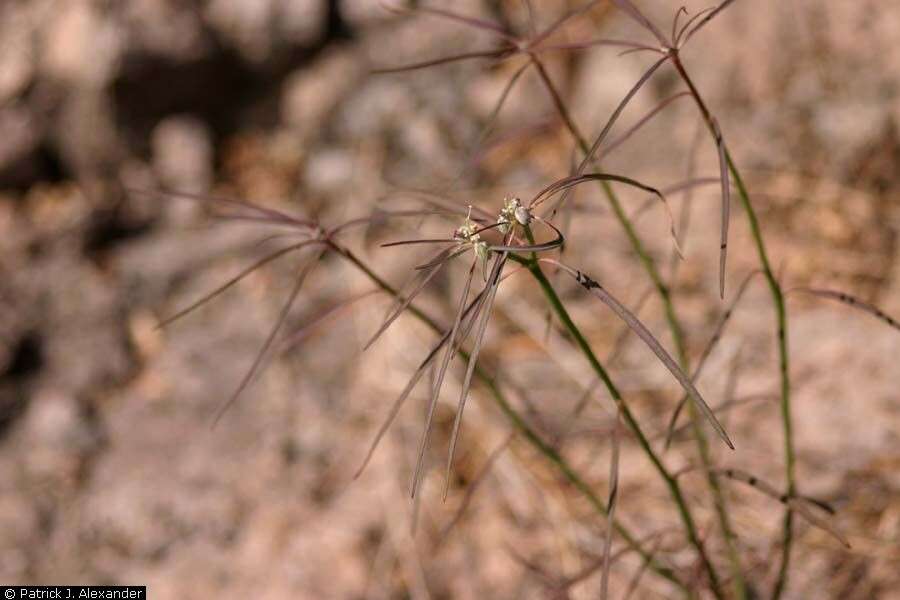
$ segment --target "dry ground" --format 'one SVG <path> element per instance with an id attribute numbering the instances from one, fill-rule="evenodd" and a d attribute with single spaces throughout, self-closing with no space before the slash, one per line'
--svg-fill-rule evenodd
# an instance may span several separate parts
<path id="1" fill-rule="evenodd" d="M 479 46 L 485 37 L 436 19 L 397 19 L 369 0 L 351 2 L 214 0 L 208 2 L 33 0 L 0 4 L 0 532 L 0 582 L 148 584 L 153 598 L 548 598 L 554 576 L 576 573 L 600 553 L 606 524 L 518 438 L 495 461 L 457 526 L 442 536 L 488 457 L 508 437 L 509 426 L 476 385 L 466 413 L 456 476 L 447 503 L 440 502 L 441 469 L 462 370 L 451 368 L 415 540 L 407 491 L 426 393 L 417 391 L 361 479 L 351 480 L 371 437 L 433 338 L 412 319 L 402 318 L 370 351 L 360 353 L 389 303 L 372 296 L 281 354 L 213 430 L 211 416 L 234 389 L 279 312 L 297 264 L 289 261 L 258 272 L 212 303 L 161 332 L 154 324 L 237 272 L 260 251 L 261 229 L 218 222 L 196 203 L 127 192 L 124 187 L 226 193 L 337 223 L 384 206 L 414 206 L 396 188 L 427 188 L 496 210 L 507 193 L 527 195 L 568 172 L 572 148 L 536 78 L 524 77 L 498 122 L 495 142 L 463 168 L 491 106 L 516 66 L 469 63 L 389 76 L 370 76 L 369 68 Z M 741 0 L 695 39 L 684 55 L 748 179 L 773 257 L 786 284 L 840 288 L 900 315 L 900 205 L 900 8 L 892 1 Z M 900 402 L 897 392 L 900 333 L 840 304 L 790 297 L 790 337 L 800 487 L 839 509 L 832 522 L 852 541 L 851 551 L 800 521 L 788 598 L 900 599 Z M 713 405 L 730 398 L 753 398 L 723 417 L 738 451 L 715 450 L 718 461 L 783 485 L 772 311 L 762 279 L 755 280 L 700 383 Z M 500 291 L 483 358 L 537 428 L 551 436 L 592 380 L 588 366 L 556 327 L 546 328 L 546 309 L 532 282 L 517 274 Z M 674 292 L 695 361 L 724 306 L 717 298 L 718 195 L 715 186 L 699 190 Z M 645 277 L 601 197 L 585 188 L 566 259 L 599 279 L 631 306 L 645 293 Z M 649 60 L 600 49 L 555 55 L 549 63 L 584 129 L 596 131 Z M 607 160 L 607 167 L 663 187 L 683 178 L 699 123 L 693 106 L 680 99 Z M 619 516 L 641 535 L 664 531 L 658 550 L 689 572 L 692 558 L 669 530 L 678 521 L 668 496 L 637 446 L 624 438 Z M 738 483 L 727 484 L 748 577 L 764 598 L 774 577 L 782 506 Z M 649 433 L 662 432 L 679 392 L 644 347 L 632 340 L 612 370 Z M 567 437 L 563 450 L 601 495 L 606 494 L 611 414 L 600 393 Z M 387 279 L 400 284 L 426 251 L 378 248 L 379 241 L 444 233 L 455 224 L 429 219 L 404 226 L 376 227 L 351 242 Z M 293 328 L 371 285 L 346 264 L 329 257 L 312 274 L 288 321 Z M 611 349 L 621 327 L 600 305 L 563 281 L 564 298 L 602 355 Z M 567 30 L 570 39 L 642 35 L 622 16 L 602 5 Z M 734 209 L 728 289 L 757 266 L 744 213 Z M 458 266 L 439 277 L 421 304 L 446 323 L 464 274 Z M 715 559 L 725 565 L 708 496 L 699 477 L 683 475 Z M 678 87 L 674 73 L 664 68 L 623 116 L 629 124 Z M 664 265 L 670 253 L 664 218 L 651 209 L 638 227 Z M 640 562 L 627 556 L 612 566 L 612 597 L 622 597 Z M 674 591 L 648 573 L 633 598 L 671 597 Z M 660 305 L 652 300 L 641 311 L 649 326 L 669 345 Z M 521 12 L 518 2 L 466 2 L 458 10 Z M 665 456 L 674 470 L 693 460 L 687 437 Z M 698 173 L 716 174 L 715 149 L 702 138 Z M 670 3 L 639 2 L 659 23 L 669 22 Z M 572 588 L 573 598 L 597 597 L 597 575 Z M 536 2 L 543 23 L 562 11 L 564 1 Z M 623 189 L 623 199 L 636 209 L 645 198 Z"/>

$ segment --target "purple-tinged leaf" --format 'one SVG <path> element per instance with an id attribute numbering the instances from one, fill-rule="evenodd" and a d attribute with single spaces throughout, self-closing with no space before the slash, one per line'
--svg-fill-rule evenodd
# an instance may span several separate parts
<path id="1" fill-rule="evenodd" d="M 613 4 L 654 35 L 662 47 L 667 47 L 671 44 L 665 38 L 659 29 L 629 0 L 612 0 Z"/>
<path id="2" fill-rule="evenodd" d="M 418 279 L 412 291 L 404 298 L 398 299 L 396 307 L 375 333 L 365 345 L 364 351 L 369 349 L 372 345 L 406 309 L 417 295 L 421 292 L 430 280 L 439 272 L 441 268 L 448 260 L 452 251 L 456 248 L 448 248 L 441 251 L 434 259 L 434 266 L 429 269 L 422 271 L 416 278 Z"/>
<path id="3" fill-rule="evenodd" d="M 803 288 L 793 288 L 786 293 L 799 292 L 837 301 L 867 313 L 873 316 L 886 324 L 896 330 L 900 330 L 900 323 L 877 307 L 848 294 L 838 291 L 825 289 Z"/>
<path id="4" fill-rule="evenodd" d="M 805 503 L 810 501 L 803 497 L 791 496 L 783 494 L 770 484 L 745 471 L 737 469 L 729 468 L 725 469 L 714 469 L 713 472 L 722 474 L 731 479 L 742 482 L 775 499 L 799 514 L 813 525 L 823 530 L 833 536 L 847 548 L 851 547 L 849 541 L 829 522 L 810 511 Z M 816 501 L 812 503 L 821 508 L 823 503 Z"/>
<path id="5" fill-rule="evenodd" d="M 727 310 L 723 313 L 718 322 L 712 336 L 704 349 L 691 377 L 692 382 L 698 381 L 709 358 L 721 339 L 727 324 L 730 320 L 754 276 L 761 272 L 753 271 L 743 281 L 736 296 Z M 680 414 L 689 399 L 686 394 L 679 402 L 669 421 L 666 434 L 665 445 L 666 451 L 670 447 L 675 431 L 675 427 Z"/>
<path id="6" fill-rule="evenodd" d="M 685 44 L 701 29 L 721 12 L 734 2 L 734 0 L 725 0 L 714 9 L 693 28 L 687 34 L 684 39 Z"/>
<path id="7" fill-rule="evenodd" d="M 186 199 L 208 204 L 222 204 L 251 211 L 271 222 L 288 224 L 302 227 L 315 228 L 317 224 L 312 220 L 296 217 L 280 211 L 262 206 L 246 201 L 223 196 L 198 194 L 185 192 L 144 190 L 135 188 L 126 188 L 127 192 L 149 195 Z"/>
<path id="8" fill-rule="evenodd" d="M 603 152 L 597 152 L 597 160 L 600 160 L 612 152 L 618 147 L 632 137 L 635 133 L 655 116 L 676 100 L 683 97 L 689 97 L 691 93 L 684 91 L 673 95 L 661 101 L 650 111 L 636 123 L 622 134 L 609 143 Z"/>
<path id="9" fill-rule="evenodd" d="M 583 5 L 567 13 L 559 18 L 528 42 L 528 48 L 534 48 L 560 28 L 569 20 L 587 12 L 599 3 L 602 0 L 591 0 Z"/>
<path id="10" fill-rule="evenodd" d="M 358 478 L 369 463 L 380 442 L 395 419 L 407 398 L 439 352 L 449 340 L 452 331 L 447 330 L 432 348 L 429 353 L 421 363 L 402 392 L 392 405 L 388 413 L 370 445 L 368 450 L 360 466 L 354 474 L 354 479 Z M 464 320 L 479 303 L 483 295 L 479 294 L 470 302 L 463 315 Z"/>
<path id="11" fill-rule="evenodd" d="M 609 484 L 610 490 L 607 505 L 607 528 L 604 549 L 604 560 L 601 578 L 601 600 L 608 600 L 609 577 L 611 562 L 612 538 L 619 486 L 620 430 L 621 409 L 617 409 L 616 417 L 612 435 Z"/>
<path id="12" fill-rule="evenodd" d="M 423 463 L 433 422 L 434 413 L 439 399 L 446 371 L 456 351 L 456 342 L 465 309 L 475 270 L 476 262 L 473 261 L 468 273 L 464 289 L 459 302 L 451 332 L 441 364 L 435 381 L 432 387 L 430 400 L 420 443 L 411 489 L 411 495 L 415 497 L 421 478 Z"/>
<path id="13" fill-rule="evenodd" d="M 257 373 L 264 358 L 285 321 L 299 293 L 306 278 L 318 262 L 325 251 L 324 247 L 307 263 L 300 269 L 293 288 L 284 304 L 277 320 L 251 366 L 232 395 L 218 410 L 213 421 L 213 427 L 217 424 L 226 411 L 230 408 L 246 388 Z"/>
<path id="14" fill-rule="evenodd" d="M 442 530 L 438 537 L 438 546 L 443 544 L 451 530 L 457 525 L 464 515 L 470 505 L 475 493 L 486 479 L 493 466 L 506 449 L 507 449 L 515 437 L 515 433 L 510 433 L 488 456 L 484 464 L 476 475 L 468 484 L 463 498 L 454 516 Z"/>
<path id="15" fill-rule="evenodd" d="M 710 115 L 710 122 L 713 128 L 718 152 L 722 193 L 721 226 L 721 234 L 719 276 L 720 298 L 725 299 L 725 277 L 729 226 L 730 222 L 730 193 L 731 195 L 727 158 L 727 152 L 723 138 L 716 119 Z"/>
<path id="16" fill-rule="evenodd" d="M 507 253 L 496 256 L 489 280 L 485 287 L 486 295 L 479 322 L 475 331 L 474 345 L 470 354 L 466 373 L 463 382 L 457 411 L 451 436 L 445 475 L 443 498 L 446 499 L 449 488 L 451 471 L 463 413 L 468 394 L 478 357 L 483 341 L 495 297 L 499 287 L 501 273 L 507 259 Z"/>
<path id="17" fill-rule="evenodd" d="M 397 7 L 385 5 L 386 9 L 396 14 L 413 13 L 419 13 L 438 17 L 457 22 L 494 33 L 510 41 L 515 41 L 515 37 L 510 33 L 501 25 L 495 22 L 480 18 L 465 15 L 442 9 L 424 6 L 419 6 L 411 10 L 401 7 Z"/>
<path id="18" fill-rule="evenodd" d="M 715 9 L 715 7 L 709 7 L 698 12 L 686 22 L 673 39 L 673 46 L 676 48 L 682 48 L 682 39 L 685 33 L 690 27 L 694 23 L 705 14 Z"/>
<path id="19" fill-rule="evenodd" d="M 483 58 L 500 58 L 511 53 L 511 48 L 507 47 L 497 50 L 485 50 L 462 53 L 419 62 L 395 67 L 385 67 L 372 70 L 372 74 L 385 74 L 398 73 L 451 63 L 468 60 Z"/>
<path id="20" fill-rule="evenodd" d="M 580 285 L 603 302 L 638 335 L 676 379 L 688 394 L 699 410 L 710 423 L 721 439 L 733 450 L 734 446 L 726 432 L 688 376 L 683 371 L 655 337 L 638 318 L 596 281 L 579 271 L 551 259 L 541 260 L 555 264 L 572 276 Z"/>
<path id="21" fill-rule="evenodd" d="M 321 240 L 315 239 L 313 240 L 306 240 L 286 247 L 272 253 L 255 262 L 228 281 L 191 304 L 185 308 L 159 322 L 156 327 L 163 328 L 175 321 L 185 316 L 213 299 L 239 282 L 263 266 L 291 252 L 296 251 L 313 244 L 322 243 Z"/>
<path id="22" fill-rule="evenodd" d="M 626 40 L 610 39 L 601 38 L 582 42 L 575 42 L 555 44 L 543 46 L 534 50 L 535 53 L 542 53 L 554 51 L 571 50 L 583 50 L 594 47 L 601 46 L 625 48 L 629 50 L 634 50 L 649 51 L 659 53 L 659 48 Z"/>
<path id="23" fill-rule="evenodd" d="M 382 289 L 375 289 L 359 294 L 357 294 L 340 302 L 314 317 L 293 333 L 283 342 L 281 352 L 286 353 L 295 348 L 304 341 L 312 334 L 314 329 L 323 323 L 341 314 L 358 301 L 379 293 L 383 293 Z"/>

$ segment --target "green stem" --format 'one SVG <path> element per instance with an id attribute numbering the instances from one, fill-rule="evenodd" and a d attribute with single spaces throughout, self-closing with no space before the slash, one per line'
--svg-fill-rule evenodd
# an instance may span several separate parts
<path id="1" fill-rule="evenodd" d="M 796 491 L 795 466 L 795 455 L 793 437 L 793 426 L 791 410 L 789 360 L 787 332 L 787 315 L 784 293 L 777 278 L 772 269 L 758 220 L 742 177 L 726 145 L 724 152 L 729 172 L 734 180 L 743 207 L 747 215 L 753 240 L 763 272 L 775 306 L 781 385 L 780 409 L 783 428 L 787 493 L 792 496 Z M 788 576 L 793 538 L 793 512 L 787 507 L 783 523 L 782 552 L 778 575 L 772 594 L 773 600 L 780 598 L 786 586 Z M 674 66 L 687 85 L 713 138 L 717 140 L 718 134 L 714 119 L 681 61 L 677 51 L 671 51 L 670 55 Z"/>
<path id="2" fill-rule="evenodd" d="M 516 430 L 562 474 L 564 478 L 586 498 L 589 503 L 597 512 L 606 517 L 608 513 L 606 505 L 560 454 L 551 445 L 547 444 L 513 407 L 502 392 L 493 377 L 489 376 L 482 368 L 476 365 L 475 374 L 488 389 L 494 401 Z M 661 563 L 649 552 L 645 549 L 630 531 L 617 520 L 613 520 L 613 525 L 624 541 L 649 563 L 653 571 L 683 591 L 687 590 L 686 586 L 680 581 L 671 568 Z M 384 280 L 348 249 L 333 242 L 329 242 L 329 246 L 355 266 L 380 288 L 394 297 L 400 297 L 400 292 Z M 408 308 L 409 312 L 438 334 L 444 333 L 439 324 L 412 303 Z M 461 349 L 460 354 L 467 362 L 470 355 Z"/>
<path id="3" fill-rule="evenodd" d="M 688 535 L 690 543 L 694 546 L 709 577 L 711 590 L 717 598 L 722 598 L 718 576 L 714 567 L 707 554 L 684 496 L 676 479 L 667 469 L 653 449 L 635 417 L 607 372 L 595 355 L 589 343 L 572 319 L 552 285 L 544 274 L 536 260 L 532 259 L 528 260 L 513 256 L 512 258 L 525 265 L 540 285 L 547 299 L 560 321 L 573 337 L 577 345 L 587 359 L 597 376 L 601 379 L 645 453 L 659 474 L 664 480 L 674 500 Z"/>
<path id="4" fill-rule="evenodd" d="M 791 404 L 791 388 L 789 366 L 789 354 L 786 304 L 783 290 L 771 267 L 757 217 L 753 208 L 743 180 L 729 152 L 725 150 L 729 169 L 737 187 L 742 204 L 748 216 L 752 235 L 775 308 L 781 384 L 780 410 L 783 430 L 787 495 L 792 496 L 796 493 L 795 458 Z M 772 593 L 773 600 L 780 598 L 786 586 L 793 542 L 793 512 L 787 507 L 783 521 L 782 552 L 778 577 Z"/>
<path id="5" fill-rule="evenodd" d="M 662 302 L 667 323 L 673 340 L 680 365 L 685 372 L 690 372 L 684 333 L 676 312 L 669 288 L 660 274 L 653 259 L 647 250 L 609 182 L 601 180 L 601 184 L 616 217 L 651 281 Z M 734 533 L 730 523 L 725 498 L 716 476 L 713 471 L 708 441 L 696 408 L 691 404 L 689 412 L 699 454 L 713 498 L 715 509 L 725 541 L 731 566 L 733 586 L 737 599 L 744 600 L 747 595 Z M 590 145 L 575 124 L 570 114 L 541 63 L 534 60 L 539 75 L 550 94 L 555 106 L 565 125 L 585 155 L 590 152 Z"/>

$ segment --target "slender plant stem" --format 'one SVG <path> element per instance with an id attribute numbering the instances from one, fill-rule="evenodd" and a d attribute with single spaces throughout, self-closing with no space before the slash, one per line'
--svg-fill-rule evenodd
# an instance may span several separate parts
<path id="1" fill-rule="evenodd" d="M 787 314 L 784 293 L 778 280 L 772 269 L 758 220 L 742 177 L 726 145 L 725 155 L 729 172 L 734 180 L 741 202 L 747 214 L 751 232 L 764 275 L 770 291 L 775 309 L 781 383 L 780 409 L 783 429 L 787 494 L 792 495 L 796 494 L 795 459 L 791 405 L 791 392 L 787 330 Z M 783 523 L 782 552 L 778 575 L 772 593 L 773 600 L 780 598 L 787 584 L 793 538 L 793 513 L 788 506 Z M 673 50 L 670 54 L 674 66 L 687 85 L 714 139 L 717 135 L 715 122 L 703 99 L 683 65 L 677 52 Z"/>
<path id="2" fill-rule="evenodd" d="M 669 287 L 663 279 L 653 259 L 647 250 L 609 182 L 601 181 L 603 189 L 617 218 L 662 302 L 667 323 L 673 340 L 680 366 L 689 373 L 689 363 L 683 329 L 677 315 Z M 714 472 L 708 441 L 696 408 L 691 404 L 689 412 L 699 454 L 713 498 L 715 509 L 727 548 L 732 574 L 732 584 L 737 600 L 744 600 L 747 595 L 734 533 L 730 523 L 725 497 Z M 590 151 L 590 145 L 577 127 L 567 108 L 541 63 L 535 59 L 538 74 L 548 91 L 563 122 L 582 151 L 587 155 Z"/>
<path id="3" fill-rule="evenodd" d="M 659 474 L 664 480 L 674 500 L 688 535 L 690 543 L 694 546 L 709 577 L 711 590 L 717 598 L 722 598 L 718 575 L 707 554 L 680 486 L 674 476 L 670 473 L 652 447 L 636 419 L 609 375 L 594 353 L 589 343 L 572 319 L 552 285 L 534 259 L 524 259 L 517 257 L 511 257 L 526 266 L 539 284 L 547 299 L 560 321 L 573 337 L 577 345 L 587 359 L 595 373 L 603 382 L 643 450 Z"/>
<path id="4" fill-rule="evenodd" d="M 585 497 L 594 510 L 606 517 L 608 513 L 606 504 L 598 497 L 591 487 L 550 444 L 544 441 L 510 403 L 494 379 L 476 365 L 475 374 L 488 389 L 493 400 L 515 428 L 524 438 L 558 470 L 565 479 Z M 660 576 L 673 584 L 682 591 L 688 590 L 671 568 L 659 562 L 650 552 L 643 548 L 635 536 L 616 519 L 612 524 L 622 539 L 646 561 L 650 561 L 651 568 Z M 347 248 L 330 241 L 330 247 L 356 267 L 381 289 L 395 297 L 400 297 L 400 292 L 383 279 Z M 411 303 L 408 308 L 409 312 L 435 332 L 442 333 L 440 325 L 420 309 Z M 460 354 L 467 362 L 469 358 L 468 353 L 460 349 Z"/>
<path id="5" fill-rule="evenodd" d="M 795 457 L 793 434 L 793 421 L 791 407 L 791 388 L 786 304 L 783 290 L 771 267 L 758 221 L 743 180 L 730 154 L 726 151 L 728 165 L 748 217 L 752 234 L 775 307 L 781 384 L 780 410 L 783 430 L 787 492 L 790 497 L 796 494 Z M 793 542 L 793 512 L 788 506 L 783 521 L 782 552 L 778 577 L 772 593 L 773 600 L 780 598 L 786 586 Z"/>

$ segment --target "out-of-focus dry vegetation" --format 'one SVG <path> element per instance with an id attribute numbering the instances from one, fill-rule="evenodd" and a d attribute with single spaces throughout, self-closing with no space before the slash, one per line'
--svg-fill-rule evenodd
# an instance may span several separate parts
<path id="1" fill-rule="evenodd" d="M 148 584 L 153 598 L 548 598 L 556 577 L 577 573 L 602 553 L 605 525 L 528 446 L 515 439 L 497 459 L 455 528 L 441 536 L 482 467 L 511 430 L 476 385 L 465 418 L 455 482 L 447 503 L 440 503 L 439 468 L 427 476 L 417 538 L 411 538 L 408 487 L 426 392 L 417 392 L 360 480 L 350 480 L 380 420 L 434 338 L 414 320 L 403 318 L 367 353 L 359 352 L 388 303 L 373 297 L 316 330 L 314 336 L 277 358 L 213 431 L 211 416 L 239 381 L 277 315 L 295 266 L 290 260 L 257 273 L 203 309 L 160 332 L 155 323 L 231 276 L 260 252 L 254 228 L 214 222 L 198 203 L 130 193 L 124 187 L 229 194 L 336 223 L 382 206 L 411 206 L 394 188 L 428 188 L 497 210 L 505 194 L 532 192 L 569 172 L 573 146 L 536 79 L 526 76 L 512 96 L 486 149 L 471 153 L 479 131 L 515 65 L 460 64 L 399 75 L 370 76 L 370 69 L 477 47 L 485 37 L 437 19 L 393 17 L 373 0 L 244 0 L 172 1 L 11 0 L 0 8 L 0 582 Z M 786 284 L 841 288 L 900 315 L 897 232 L 900 205 L 900 6 L 881 1 L 741 0 L 693 41 L 684 58 L 716 113 L 749 185 L 774 259 Z M 788 598 L 900 598 L 900 404 L 897 391 L 900 336 L 872 318 L 835 303 L 790 297 L 790 335 L 800 491 L 832 502 L 851 551 L 800 520 Z M 551 437 L 593 378 L 583 359 L 546 319 L 546 306 L 526 277 L 513 276 L 499 294 L 483 359 L 538 429 Z M 754 283 L 700 384 L 713 405 L 732 398 L 753 398 L 722 417 L 739 450 L 716 458 L 782 486 L 783 474 L 771 305 L 762 281 Z M 686 255 L 673 288 L 696 357 L 724 306 L 717 298 L 718 189 L 697 191 Z M 552 55 L 548 62 L 582 126 L 596 132 L 649 60 L 596 49 Z M 567 254 L 632 306 L 645 293 L 646 278 L 597 192 L 585 188 Z M 680 99 L 607 160 L 608 168 L 662 186 L 682 180 L 699 123 L 691 102 Z M 725 482 L 749 580 L 765 594 L 773 580 L 782 507 L 748 487 Z M 627 435 L 623 442 L 619 517 L 642 536 L 678 524 L 669 497 Z M 649 433 L 662 431 L 679 393 L 641 344 L 631 343 L 612 370 Z M 601 392 L 561 447 L 601 495 L 606 493 L 611 415 Z M 328 258 L 313 272 L 289 321 L 295 327 L 371 285 L 340 260 Z M 415 231 L 444 235 L 452 223 L 431 219 L 404 227 L 375 227 L 352 243 L 386 278 L 400 283 L 425 253 L 377 246 Z M 568 305 L 601 354 L 611 348 L 621 326 L 575 286 L 563 285 Z M 610 8 L 601 6 L 564 30 L 569 39 L 634 36 L 637 28 Z M 742 211 L 735 205 L 729 266 L 730 289 L 757 264 Z M 706 488 L 697 474 L 682 476 L 713 555 L 724 561 Z M 667 66 L 627 109 L 623 127 L 677 89 L 680 83 Z M 450 268 L 424 298 L 423 306 L 446 322 L 464 273 Z M 649 211 L 638 227 L 664 265 L 671 250 L 662 215 Z M 465 1 L 454 9 L 521 20 L 521 3 Z M 612 597 L 622 597 L 640 562 L 628 555 L 612 565 Z M 450 404 L 440 406 L 433 464 L 441 464 L 454 412 Z M 691 556 L 674 532 L 659 539 L 659 550 L 689 571 Z M 669 597 L 673 590 L 647 573 L 633 598 Z M 668 345 L 660 305 L 652 299 L 640 314 Z M 686 437 L 665 458 L 674 471 L 687 464 L 694 452 Z M 703 137 L 698 172 L 716 176 L 715 149 Z M 667 23 L 674 4 L 649 0 L 639 4 L 660 23 Z M 567 7 L 563 0 L 535 3 L 545 24 Z M 597 597 L 598 575 L 571 589 L 574 598 Z M 645 198 L 623 189 L 623 199 L 635 210 Z M 451 369 L 449 385 L 455 390 L 462 374 Z"/>

